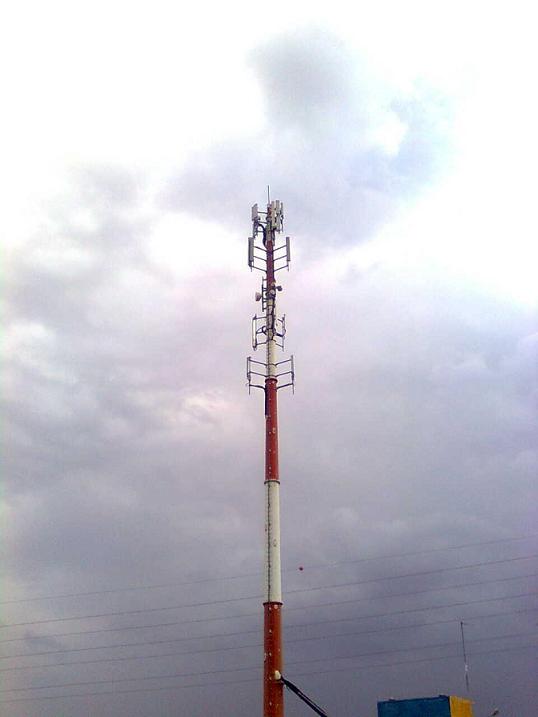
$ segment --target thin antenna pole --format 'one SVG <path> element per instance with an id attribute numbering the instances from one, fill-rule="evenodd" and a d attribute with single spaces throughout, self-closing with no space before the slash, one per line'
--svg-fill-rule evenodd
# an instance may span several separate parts
<path id="1" fill-rule="evenodd" d="M 264 595 L 263 600 L 264 620 L 263 717 L 284 717 L 284 684 L 281 677 L 283 671 L 281 614 L 282 606 L 280 535 L 280 487 L 278 441 L 278 414 L 277 399 L 278 389 L 294 385 L 294 369 L 293 358 L 277 361 L 276 347 L 283 348 L 285 329 L 284 318 L 277 318 L 276 303 L 277 293 L 283 289 L 275 283 L 275 272 L 288 266 L 290 259 L 288 237 L 282 246 L 276 246 L 276 235 L 282 231 L 283 219 L 283 204 L 279 201 L 268 202 L 267 212 L 259 212 L 256 204 L 252 209 L 253 235 L 249 240 L 248 262 L 251 269 L 259 269 L 264 275 L 261 292 L 256 294 L 256 299 L 261 301 L 263 315 L 253 317 L 253 348 L 265 345 L 265 361 L 247 360 L 247 375 L 249 388 L 254 387 L 262 389 L 265 395 L 265 460 L 264 483 L 265 502 Z M 286 376 L 286 382 L 278 386 L 279 376 Z M 261 233 L 263 247 L 255 242 Z"/>
<path id="2" fill-rule="evenodd" d="M 464 672 L 467 695 L 470 691 L 469 680 L 469 672 L 466 652 L 464 630 L 464 622 L 460 620 L 461 635 L 462 641 L 462 645 L 464 664 Z"/>

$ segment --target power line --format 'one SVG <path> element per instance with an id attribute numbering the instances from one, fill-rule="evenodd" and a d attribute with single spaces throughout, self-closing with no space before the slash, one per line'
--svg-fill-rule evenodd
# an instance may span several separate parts
<path id="1" fill-rule="evenodd" d="M 49 618 L 44 620 L 28 621 L 16 623 L 3 623 L 0 628 L 4 628 L 89 619 L 93 619 L 131 614 L 137 614 L 196 607 L 202 607 L 236 602 L 244 600 L 260 599 L 260 593 L 253 595 L 222 599 L 211 601 L 160 607 L 156 608 L 142 608 L 134 610 L 121 611 L 66 617 Z M 380 581 L 437 574 L 464 569 L 522 561 L 537 558 L 538 554 L 534 554 L 527 556 L 523 556 L 493 561 L 486 561 L 459 566 L 403 574 L 369 579 L 362 581 L 356 581 L 352 583 L 327 585 L 304 588 L 288 591 L 296 594 L 319 590 L 368 584 Z"/>
<path id="2" fill-rule="evenodd" d="M 466 601 L 436 606 L 431 606 L 395 611 L 391 611 L 387 613 L 382 613 L 358 616 L 356 619 L 366 619 L 374 617 L 383 617 L 389 615 L 394 615 L 433 610 L 442 609 L 446 607 L 455 607 L 486 602 L 490 602 L 514 598 L 526 597 L 538 594 L 535 592 L 528 592 L 515 595 L 481 599 L 472 601 Z M 341 605 L 355 603 L 359 599 L 352 599 L 343 601 L 320 603 L 309 605 L 289 607 L 285 611 L 288 612 L 295 610 L 303 610 L 315 607 L 329 607 L 337 605 Z"/>
<path id="3" fill-rule="evenodd" d="M 52 638 L 83 635 L 90 634 L 175 626 L 200 622 L 206 623 L 209 619 L 190 621 L 176 621 L 146 625 L 115 628 L 106 628 L 82 632 L 57 633 L 35 636 L 31 639 Z M 0 659 L 9 659 L 57 654 L 68 652 L 79 652 L 120 647 L 145 645 L 156 643 L 143 642 L 141 643 L 126 643 L 122 645 L 110 645 L 75 648 L 53 651 L 45 651 L 37 653 L 30 653 L 7 656 L 2 656 Z M 257 633 L 258 629 L 252 630 L 221 633 L 174 638 L 164 641 L 167 643 L 217 638 L 247 634 Z M 370 616 L 356 616 L 349 618 L 340 618 L 288 625 L 287 630 L 292 629 L 346 622 L 353 622 Z M 538 608 L 523 608 L 523 609 L 468 616 L 464 619 L 471 620 L 486 619 L 494 617 L 513 615 L 536 611 Z M 437 621 L 432 621 L 409 625 L 404 625 L 384 628 L 379 631 L 405 629 L 409 627 L 419 627 L 431 625 L 446 624 L 459 621 L 460 617 Z M 253 613 L 243 615 L 219 618 L 213 620 L 231 619 L 255 615 Z M 1 642 L 12 642 L 29 639 L 26 637 L 7 640 Z M 389 616 L 395 614 L 391 612 L 372 617 Z M 427 611 L 429 608 L 424 608 L 420 611 Z M 440 607 L 451 607 L 451 605 L 445 605 Z M 534 595 L 534 592 L 527 595 Z"/>
<path id="4" fill-rule="evenodd" d="M 289 590 L 286 593 L 299 593 L 312 590 L 332 589 L 336 589 L 344 587 L 349 587 L 396 579 L 422 576 L 435 574 L 443 572 L 477 567 L 527 559 L 538 557 L 538 554 L 526 557 L 514 558 L 505 560 L 493 561 L 452 568 L 442 568 L 396 576 L 390 576 L 363 580 L 344 583 L 340 583 L 314 587 Z"/>
<path id="5" fill-rule="evenodd" d="M 122 677 L 118 679 L 94 680 L 83 682 L 71 682 L 49 685 L 41 685 L 37 687 L 17 687 L 0 690 L 0 693 L 9 692 L 24 692 L 30 690 L 45 690 L 66 687 L 78 687 L 97 684 L 114 684 L 118 682 L 131 682 L 135 680 L 149 680 L 166 679 L 174 677 L 192 677 L 200 675 L 210 675 L 247 670 L 258 669 L 250 666 L 246 666 L 200 672 L 192 672 L 178 673 L 171 675 L 153 675 L 146 677 Z M 396 650 L 378 650 L 349 655 L 331 657 L 330 660 L 353 660 L 362 657 L 369 657 L 373 655 L 391 655 L 401 652 L 413 652 L 419 650 L 427 650 L 442 647 L 452 647 L 460 642 L 442 642 L 431 645 L 420 645 L 413 647 L 407 647 Z M 470 640 L 470 642 L 484 642 L 514 637 L 532 637 L 538 633 L 530 635 L 526 632 L 519 632 L 506 635 L 498 635 Z M 305 664 L 316 662 L 323 662 L 328 658 L 315 658 L 304 660 L 291 660 L 288 665 Z M 198 650 L 194 652 L 174 653 L 167 655 L 161 657 L 171 657 L 181 654 L 197 654 Z M 260 642 L 247 647 L 260 647 Z"/>
<path id="6" fill-rule="evenodd" d="M 538 533 L 513 538 L 501 539 L 465 544 L 443 548 L 432 548 L 396 554 L 392 554 L 381 556 L 373 556 L 364 558 L 320 564 L 306 565 L 305 567 L 309 569 L 318 569 L 350 564 L 354 564 L 384 559 L 393 559 L 405 557 L 412 557 L 422 555 L 461 549 L 472 547 L 478 547 L 496 544 L 503 542 L 513 542 L 538 537 Z M 296 571 L 296 567 L 295 569 L 288 569 L 284 572 Z"/>
<path id="7" fill-rule="evenodd" d="M 17 698 L 1 701 L 0 705 L 24 702 L 92 697 L 97 696 L 116 696 L 135 693 L 149 693 L 165 691 L 173 691 L 201 687 L 217 687 L 229 685 L 237 685 L 258 682 L 258 678 L 250 678 L 248 679 L 218 682 L 195 683 L 183 685 L 177 685 L 119 690 L 105 691 L 64 695 L 43 696 Z M 389 667 L 435 661 L 439 660 L 460 658 L 460 655 L 449 655 L 445 656 L 426 658 L 415 660 L 407 660 L 394 663 L 387 663 L 340 668 L 305 673 L 296 676 L 304 676 L 346 671 L 367 669 L 381 667 Z M 489 654 L 493 654 L 537 647 L 533 645 L 523 645 L 519 646 L 471 653 L 472 657 Z"/>
<path id="8" fill-rule="evenodd" d="M 68 648 L 60 650 L 51 650 L 34 653 L 21 653 L 14 655 L 0 656 L 0 659 L 12 659 L 24 657 L 42 656 L 52 654 L 62 654 L 68 652 L 74 652 L 134 646 L 151 645 L 168 643 L 187 640 L 209 638 L 216 636 L 249 634 L 258 630 L 250 630 L 218 635 L 198 636 L 194 637 L 152 641 L 145 641 L 137 643 L 126 643 L 113 645 L 98 646 L 79 648 Z M 388 597 L 392 598 L 404 596 L 413 596 L 430 592 L 437 592 L 441 591 L 508 581 L 537 576 L 537 574 L 533 574 L 493 580 L 459 584 L 437 588 L 431 588 L 426 590 L 402 593 L 386 596 L 379 596 L 364 598 L 357 598 L 354 602 L 370 601 L 377 600 L 381 597 Z M 334 622 L 333 621 L 322 621 L 314 624 L 323 624 L 326 622 Z"/>
<path id="9" fill-rule="evenodd" d="M 453 618 L 449 620 L 434 621 L 423 623 L 416 623 L 411 625 L 386 627 L 373 630 L 367 630 L 332 634 L 313 637 L 295 638 L 289 638 L 287 642 L 298 642 L 309 641 L 317 639 L 329 639 L 333 637 L 348 636 L 356 636 L 366 634 L 374 634 L 383 632 L 396 631 L 404 629 L 408 629 L 433 625 L 448 624 L 455 622 L 459 622 L 457 618 Z M 515 614 L 517 613 L 512 611 L 490 615 L 479 616 L 470 619 L 483 619 L 493 617 L 498 617 L 504 615 Z M 330 622 L 334 621 L 326 621 Z M 321 624 L 325 623 L 317 623 Z"/>
<path id="10" fill-rule="evenodd" d="M 45 696 L 21 698 L 17 698 L 9 700 L 1 700 L 0 705 L 18 702 L 22 702 L 50 700 L 82 697 L 105 696 L 113 696 L 136 693 L 157 692 L 168 690 L 174 690 L 201 687 L 213 687 L 229 685 L 234 685 L 258 682 L 258 678 L 252 678 L 248 679 L 220 682 L 198 683 L 175 686 L 170 686 L 151 688 L 138 688 L 116 691 L 97 692 L 69 695 Z"/>
<path id="11" fill-rule="evenodd" d="M 0 673 L 33 669 L 41 669 L 54 667 L 109 663 L 162 658 L 176 656 L 222 652 L 260 647 L 262 643 L 258 642 L 252 644 L 223 647 L 146 655 L 125 656 L 76 661 L 60 662 L 45 664 L 17 666 L 0 669 Z M 370 630 L 365 630 L 309 637 L 287 638 L 286 643 L 298 643 L 319 640 L 331 639 L 337 637 L 344 637 L 375 634 L 427 626 L 458 622 L 457 617 L 453 619 L 423 623 L 418 623 L 402 626 L 395 626 Z M 179 638 L 153 642 L 131 643 L 99 647 L 82 648 L 73 650 L 61 650 L 49 652 L 10 656 L 10 659 L 60 653 L 103 649 L 148 646 L 186 641 L 190 641 L 197 638 Z M 223 637 L 245 635 L 259 632 L 259 630 L 250 630 L 219 635 L 213 637 Z M 480 616 L 472 619 L 479 619 L 516 613 L 509 612 L 492 615 Z M 328 620 L 309 624 L 312 625 L 321 625 L 335 621 Z M 304 627 L 303 624 L 295 627 Z"/>
<path id="12" fill-rule="evenodd" d="M 44 685 L 33 687 L 26 687 L 2 689 L 0 693 L 30 691 L 48 689 L 58 689 L 68 687 L 75 687 L 102 684 L 113 684 L 134 681 L 147 681 L 159 679 L 169 679 L 183 677 L 201 676 L 259 669 L 251 666 L 246 666 L 198 672 L 178 673 L 153 676 L 142 676 L 107 679 Z M 332 656 L 330 660 L 345 660 L 384 654 L 393 654 L 446 647 L 458 646 L 460 642 L 447 642 L 389 650 L 371 651 L 345 656 Z M 525 633 L 514 633 L 475 639 L 469 642 L 480 642 L 517 637 L 535 637 L 538 633 L 531 634 Z M 287 664 L 306 664 L 318 662 L 325 662 L 327 658 L 315 658 L 290 661 Z M 261 643 L 257 643 L 249 647 L 259 647 Z"/>
<path id="13" fill-rule="evenodd" d="M 116 593 L 181 587 L 212 582 L 221 582 L 260 576 L 260 571 L 227 576 L 216 577 L 169 583 L 153 584 L 137 586 L 130 586 L 93 591 L 65 593 L 24 598 L 17 598 L 0 601 L 0 605 L 15 604 L 48 600 L 85 597 Z M 306 568 L 310 570 L 326 569 L 341 566 L 373 561 L 409 557 L 474 547 L 479 547 L 508 542 L 513 542 L 536 538 L 538 534 L 530 534 L 525 536 L 498 539 L 438 548 L 433 548 L 424 550 L 377 556 L 372 556 L 364 558 L 320 564 L 306 564 Z M 296 573 L 297 567 L 284 569 L 284 573 Z"/>
<path id="14" fill-rule="evenodd" d="M 395 650 L 385 650 L 370 652 L 359 653 L 343 656 L 333 656 L 328 659 L 335 660 L 341 660 L 356 659 L 367 656 L 386 654 L 394 654 L 402 652 L 412 652 L 427 649 L 435 649 L 445 647 L 459 646 L 459 641 L 451 641 L 453 642 L 441 643 L 403 648 Z M 534 637 L 538 636 L 538 632 L 530 634 L 526 632 L 494 636 L 490 636 L 482 638 L 476 638 L 468 642 L 480 642 L 517 637 Z M 302 659 L 288 662 L 288 664 L 303 664 L 319 662 L 326 662 L 328 658 L 311 658 L 306 660 Z"/>
<path id="15" fill-rule="evenodd" d="M 363 665 L 312 671 L 297 674 L 296 676 L 304 676 L 324 674 L 336 672 L 344 672 L 352 670 L 358 670 L 385 667 L 401 666 L 401 665 L 422 663 L 447 659 L 461 659 L 461 654 L 449 655 L 424 658 L 413 660 L 406 660 L 393 663 L 381 663 L 370 665 Z M 529 649 L 538 647 L 536 644 L 523 645 L 469 653 L 469 657 L 474 657 L 489 654 L 493 654 L 518 650 Z"/>
<path id="16" fill-rule="evenodd" d="M 488 598 L 470 601 L 462 601 L 455 603 L 446 603 L 442 605 L 417 608 L 365 615 L 360 615 L 349 618 L 344 618 L 292 625 L 290 627 L 306 627 L 320 624 L 344 622 L 354 622 L 359 620 L 372 619 L 419 612 L 429 612 L 429 611 L 484 603 L 495 602 L 507 599 L 516 599 L 524 597 L 534 596 L 538 593 L 533 592 L 494 598 Z M 150 627 L 156 627 L 169 626 L 181 624 L 189 624 L 201 622 L 205 623 L 210 620 L 228 620 L 236 618 L 257 616 L 258 612 L 233 616 L 227 616 L 220 618 L 199 619 L 180 622 L 174 622 L 157 624 Z M 331 602 L 293 608 L 288 608 L 288 611 L 298 609 L 302 610 L 314 607 L 326 607 L 356 602 L 347 600 L 343 602 Z M 204 637 L 210 638 L 219 635 L 209 635 L 207 636 L 195 636 L 187 639 L 204 639 Z M 78 648 L 73 651 L 85 651 L 95 648 Z M 533 611 L 532 607 L 515 612 L 526 612 Z M 448 622 L 457 621 L 461 618 L 455 618 Z M 476 619 L 472 616 L 466 619 Z M 510 612 L 501 614 L 512 614 Z M 134 628 L 124 628 L 127 629 L 136 629 Z"/>
<path id="17" fill-rule="evenodd" d="M 193 672 L 166 674 L 151 676 L 141 676 L 126 678 L 118 678 L 103 680 L 97 680 L 78 682 L 73 682 L 32 687 L 12 688 L 5 690 L 0 690 L 0 693 L 15 692 L 20 692 L 36 690 L 72 687 L 80 687 L 94 685 L 100 685 L 115 684 L 125 682 L 138 682 L 165 679 L 171 679 L 185 677 L 194 677 L 235 672 L 249 671 L 254 670 L 258 671 L 260 668 L 256 666 L 241 667 L 225 669 L 208 670 L 201 672 Z"/>

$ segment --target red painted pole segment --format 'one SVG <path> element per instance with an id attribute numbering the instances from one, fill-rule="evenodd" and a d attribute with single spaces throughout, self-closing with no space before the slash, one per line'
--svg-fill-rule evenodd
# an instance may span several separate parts
<path id="1" fill-rule="evenodd" d="M 265 382 L 266 400 L 266 414 L 265 418 L 266 424 L 266 447 L 265 478 L 266 481 L 272 480 L 279 481 L 278 439 L 277 397 L 277 378 L 266 378 Z"/>
<path id="2" fill-rule="evenodd" d="M 264 717 L 283 717 L 284 713 L 283 692 L 284 684 L 279 680 L 282 672 L 282 658 L 281 603 L 268 602 L 264 604 L 264 696 L 263 713 Z"/>
<path id="3" fill-rule="evenodd" d="M 274 233 L 268 225 L 265 230 L 267 265 L 266 283 L 267 297 L 266 331 L 267 341 L 267 363 L 265 384 L 266 428 L 266 447 L 265 480 L 279 480 L 278 451 L 277 389 L 275 340 L 276 308 L 276 287 L 274 267 Z"/>

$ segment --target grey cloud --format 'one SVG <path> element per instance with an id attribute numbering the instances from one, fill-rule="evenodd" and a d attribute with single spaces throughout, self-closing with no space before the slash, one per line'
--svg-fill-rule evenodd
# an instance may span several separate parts
<path id="1" fill-rule="evenodd" d="M 265 92 L 265 106 L 270 127 L 275 123 L 278 130 L 326 135 L 341 126 L 350 115 L 358 108 L 349 106 L 349 100 L 354 97 L 354 76 L 356 69 L 351 64 L 351 58 L 342 42 L 322 31 L 303 31 L 278 38 L 252 52 L 251 63 L 254 72 Z"/>
<path id="2" fill-rule="evenodd" d="M 252 136 L 219 143 L 196 155 L 180 173 L 172 179 L 162 199 L 167 207 L 190 211 L 203 217 L 215 217 L 236 227 L 236 219 L 253 200 L 253 187 L 257 197 L 267 183 L 293 207 L 293 226 L 301 228 L 313 243 L 327 242 L 360 241 L 370 236 L 381 224 L 397 214 L 403 203 L 437 178 L 444 170 L 450 151 L 450 105 L 447 99 L 423 83 L 417 83 L 409 97 L 383 82 L 361 58 L 355 56 L 339 41 L 324 31 L 310 30 L 282 36 L 252 52 L 250 61 L 253 73 L 261 88 L 266 116 L 264 129 Z"/>

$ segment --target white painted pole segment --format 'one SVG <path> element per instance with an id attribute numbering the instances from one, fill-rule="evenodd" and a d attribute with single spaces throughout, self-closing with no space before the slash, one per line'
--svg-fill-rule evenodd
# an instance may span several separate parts
<path id="1" fill-rule="evenodd" d="M 282 602 L 281 575 L 280 534 L 280 512 L 279 505 L 280 501 L 279 496 L 280 485 L 278 481 L 265 481 L 266 508 L 265 521 L 266 555 L 265 553 L 265 579 L 264 602 Z"/>

